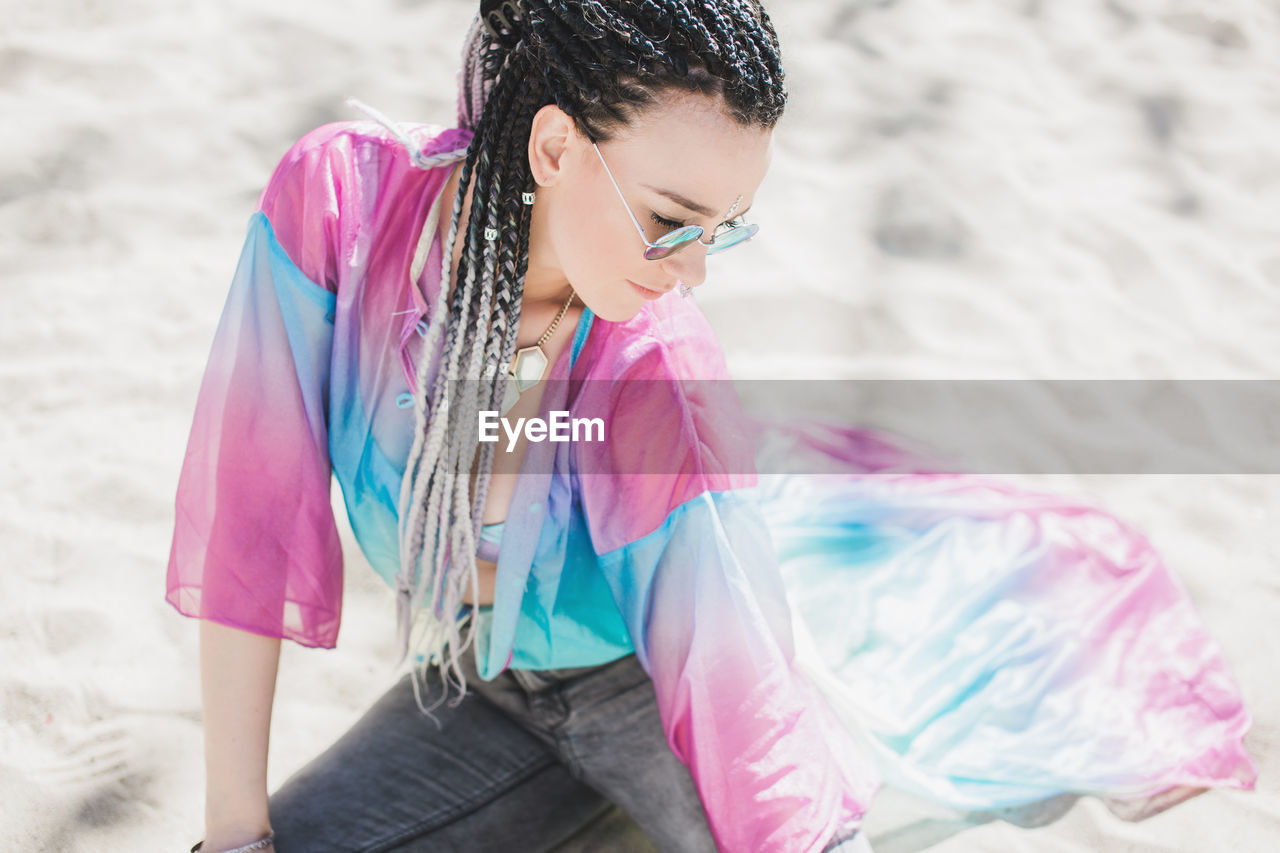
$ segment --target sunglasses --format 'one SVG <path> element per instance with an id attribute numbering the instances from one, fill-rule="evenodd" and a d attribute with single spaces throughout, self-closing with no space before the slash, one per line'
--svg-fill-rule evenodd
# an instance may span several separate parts
<path id="1" fill-rule="evenodd" d="M 597 145 L 592 144 L 631 219 L 646 246 L 644 257 L 648 260 L 659 260 L 668 257 L 697 242 L 707 247 L 707 256 L 736 246 L 754 237 L 760 226 L 737 221 L 743 217 L 720 226 L 709 242 L 701 239 L 705 231 L 701 226 L 691 225 L 680 227 L 663 235 L 653 242 L 648 240 L 644 230 L 628 203 Z"/>

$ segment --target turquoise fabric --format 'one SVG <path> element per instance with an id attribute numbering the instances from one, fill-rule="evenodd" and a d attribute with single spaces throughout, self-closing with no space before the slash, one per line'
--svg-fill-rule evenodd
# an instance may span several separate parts
<path id="1" fill-rule="evenodd" d="M 606 581 L 599 571 L 598 560 L 588 540 L 571 536 L 564 565 L 558 572 L 553 566 L 542 572 L 535 560 L 521 605 L 511 668 L 541 670 L 598 665 L 612 661 L 635 651 L 629 633 Z M 571 348 L 571 367 L 585 343 L 594 315 L 585 306 Z M 476 609 L 477 628 L 482 647 L 487 647 L 493 607 L 485 605 Z M 505 521 L 482 526 L 481 539 L 494 544 L 500 544 Z"/>

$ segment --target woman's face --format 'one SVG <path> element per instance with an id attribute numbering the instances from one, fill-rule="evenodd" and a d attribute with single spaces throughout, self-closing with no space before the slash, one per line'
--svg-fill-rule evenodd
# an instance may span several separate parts
<path id="1" fill-rule="evenodd" d="M 646 302 L 675 288 L 681 281 L 694 288 L 706 277 L 707 248 L 696 242 L 667 258 L 652 261 L 644 259 L 645 246 L 595 149 L 560 109 L 548 105 L 536 117 L 530 139 L 530 163 L 539 186 L 532 219 L 526 296 L 566 279 L 591 311 L 606 321 L 626 321 L 635 315 Z M 701 225 L 707 241 L 720 225 L 741 216 L 750 206 L 767 170 L 771 154 L 771 130 L 742 126 L 723 113 L 719 99 L 688 93 L 671 93 L 649 107 L 633 125 L 622 129 L 598 147 L 649 242 L 683 225 Z"/>

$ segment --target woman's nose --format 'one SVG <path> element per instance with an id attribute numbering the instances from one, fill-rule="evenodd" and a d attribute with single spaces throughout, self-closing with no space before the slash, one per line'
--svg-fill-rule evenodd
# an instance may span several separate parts
<path id="1" fill-rule="evenodd" d="M 682 281 L 691 288 L 702 284 L 706 276 L 706 249 L 701 244 L 695 244 L 671 256 L 664 261 L 664 273 L 671 279 Z"/>

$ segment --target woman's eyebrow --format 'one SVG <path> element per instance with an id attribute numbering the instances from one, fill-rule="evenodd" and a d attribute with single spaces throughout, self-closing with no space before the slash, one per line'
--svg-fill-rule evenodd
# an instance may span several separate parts
<path id="1" fill-rule="evenodd" d="M 640 186 L 658 193 L 659 196 L 665 196 L 679 205 L 704 216 L 715 216 L 717 212 L 695 201 L 691 201 L 678 193 L 670 190 L 665 190 L 661 187 L 656 187 L 651 183 L 641 183 Z M 736 212 L 740 216 L 751 209 L 751 204 Z"/>

